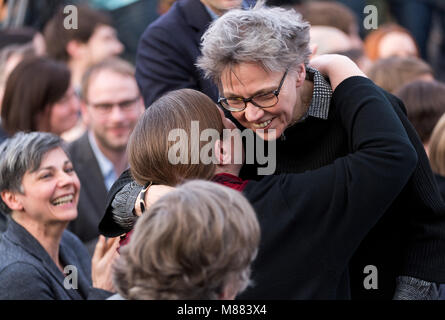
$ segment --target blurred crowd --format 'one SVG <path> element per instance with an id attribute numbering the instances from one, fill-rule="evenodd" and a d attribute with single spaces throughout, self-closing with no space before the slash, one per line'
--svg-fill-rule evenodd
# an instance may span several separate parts
<path id="1" fill-rule="evenodd" d="M 113 299 L 232 299 L 248 287 L 251 265 L 255 281 L 277 284 L 246 291 L 245 299 L 265 298 L 352 298 L 343 288 L 344 273 L 335 274 L 338 292 L 333 293 L 321 285 L 303 290 L 306 295 L 280 288 L 280 280 L 298 286 L 301 274 L 292 279 L 269 278 L 268 273 L 281 274 L 273 260 L 287 258 L 290 252 L 276 243 L 310 242 L 310 235 L 296 239 L 286 235 L 292 229 L 284 217 L 279 224 L 262 217 L 258 211 L 268 207 L 258 199 L 271 190 L 249 193 L 255 179 L 247 167 L 224 171 L 163 166 L 167 152 L 160 140 L 167 128 L 189 129 L 184 123 L 195 120 L 208 124 L 208 128 L 268 128 L 274 117 L 263 117 L 249 108 L 265 110 L 280 103 L 291 68 L 276 78 L 277 89 L 271 93 L 245 89 L 238 94 L 240 83 L 257 82 L 245 76 L 227 78 L 220 68 L 226 68 L 259 79 L 268 79 L 275 67 L 257 68 L 253 66 L 258 60 L 223 53 L 230 48 L 222 37 L 231 30 L 215 23 L 233 9 L 251 10 L 257 1 L 191 0 L 50 0 L 26 1 L 0 0 L 0 144 L 0 190 L 2 201 L 0 209 L 0 258 L 0 285 L 0 299 L 104 299 L 117 292 Z M 404 139 L 414 146 L 399 152 L 407 152 L 406 163 L 399 163 L 408 175 L 390 178 L 383 173 L 394 170 L 388 161 L 386 171 L 373 167 L 377 178 L 398 193 L 372 210 L 398 212 L 408 209 L 395 200 L 398 196 L 413 199 L 412 211 L 427 212 L 419 203 L 431 202 L 431 216 L 445 216 L 434 195 L 445 195 L 445 2 L 440 0 L 309 1 L 299 0 L 268 0 L 266 5 L 298 12 L 303 19 L 297 29 L 308 32 L 310 44 L 302 43 L 298 46 L 309 58 L 296 82 L 310 79 L 321 98 L 341 104 L 340 96 L 349 104 L 370 103 L 351 96 L 363 92 L 401 110 L 409 121 L 399 120 Z M 277 166 L 277 174 L 300 173 L 326 166 L 350 153 L 370 151 L 368 160 L 377 166 L 378 160 L 370 156 L 387 152 L 387 159 L 397 159 L 399 150 L 361 150 L 370 144 L 353 125 L 362 118 L 347 114 L 340 122 L 348 128 L 335 143 L 336 153 L 327 157 L 314 144 L 286 146 L 307 165 L 287 159 Z M 414 258 L 399 257 L 411 266 L 394 275 L 410 277 L 392 281 L 384 295 L 378 297 L 352 289 L 353 298 L 404 298 L 403 287 L 421 284 L 437 291 L 432 298 L 445 297 L 439 286 L 445 279 L 445 269 L 433 272 L 445 259 L 429 262 L 424 273 L 413 268 L 420 254 Z M 362 241 L 378 220 L 368 220 L 369 227 L 363 232 L 353 224 L 324 230 L 333 238 L 348 239 L 346 234 L 357 233 L 349 249 L 337 248 L 321 236 L 313 241 L 316 254 L 317 241 L 334 255 L 345 255 L 344 264 L 360 263 L 350 259 Z M 359 192 L 384 200 L 383 195 L 352 185 L 357 193 L 341 192 L 335 189 L 319 189 L 343 199 L 354 196 L 362 204 L 352 207 L 339 205 L 341 214 L 367 210 Z M 80 289 L 73 293 L 63 288 L 64 267 L 69 264 L 79 266 Z M 424 230 L 433 230 L 431 255 L 440 254 L 445 233 L 441 223 L 428 225 Z M 362 21 L 370 14 L 363 11 L 368 4 L 377 9 L 377 29 L 366 29 Z M 277 210 L 291 210 L 293 195 L 271 195 Z M 368 78 L 376 85 L 364 83 L 348 93 L 344 84 L 349 76 Z M 293 119 L 278 134 L 282 146 L 298 134 L 284 130 L 300 123 Z M 64 11 L 67 5 L 74 5 L 77 28 L 67 28 L 63 23 L 73 11 Z M 296 182 L 269 181 L 276 189 L 292 185 L 303 194 L 311 192 L 299 188 Z M 399 131 L 390 132 L 382 110 L 381 130 L 392 137 L 401 136 Z M 307 232 L 311 219 L 299 218 L 300 234 Z M 321 254 L 314 264 L 341 263 Z M 30 290 L 24 282 L 39 278 L 42 283 Z M 387 232 L 400 219 L 389 213 Z M 173 187 L 189 179 L 210 180 L 214 182 L 188 182 L 172 191 Z M 408 235 L 403 243 L 423 252 Z M 407 218 L 416 230 L 423 218 Z M 320 211 L 337 214 L 331 202 Z M 410 166 L 410 153 L 422 165 Z M 352 160 L 344 166 L 362 172 Z M 201 115 L 192 105 L 211 109 Z M 246 178 L 232 181 L 223 172 Z M 298 210 L 318 210 L 298 203 Z M 278 156 L 290 156 L 278 145 Z M 27 274 L 17 284 L 16 272 Z M 210 108 L 216 102 L 221 108 L 219 113 Z M 301 117 L 302 122 L 315 115 L 309 113 Z M 351 272 L 351 286 L 359 285 Z M 245 198 L 230 189 L 244 190 Z M 280 252 L 281 258 L 274 258 L 271 251 Z M 313 139 L 318 135 L 301 130 Z M 321 146 L 329 142 L 320 135 Z M 367 130 L 367 124 L 360 122 L 361 130 Z M 45 272 L 53 275 L 50 285 Z M 301 100 L 311 109 L 313 102 Z M 390 138 L 381 145 L 393 145 Z M 323 227 L 334 222 L 322 220 Z M 312 160 L 316 153 L 323 161 Z M 199 276 L 193 274 L 204 265 Z M 403 185 L 391 184 L 398 179 Z M 301 85 L 301 96 L 307 88 Z"/>

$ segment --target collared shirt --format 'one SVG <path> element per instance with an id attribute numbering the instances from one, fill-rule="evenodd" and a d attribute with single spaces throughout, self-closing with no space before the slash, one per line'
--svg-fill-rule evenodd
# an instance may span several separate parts
<path id="1" fill-rule="evenodd" d="M 107 191 L 109 190 L 118 177 L 117 178 L 116 172 L 114 166 L 110 160 L 102 153 L 98 146 L 95 138 L 93 133 L 89 130 L 88 136 L 89 142 L 99 165 L 103 178 L 104 176 L 104 181 Z"/>
<path id="2" fill-rule="evenodd" d="M 307 112 L 300 121 L 304 121 L 308 116 L 310 116 L 326 120 L 327 118 L 328 120 L 329 108 L 333 92 L 331 86 L 319 71 L 310 67 L 307 67 L 306 72 L 306 79 L 313 81 L 314 84 L 312 100 Z"/>
<path id="3" fill-rule="evenodd" d="M 241 6 L 242 9 L 247 9 L 254 6 L 256 1 L 257 0 L 243 0 Z M 205 6 L 205 7 L 210 16 L 213 21 L 220 17 L 206 5 Z"/>
<path id="4" fill-rule="evenodd" d="M 307 112 L 302 118 L 290 126 L 297 124 L 305 121 L 309 116 L 325 120 L 329 119 L 328 118 L 330 102 L 332 97 L 333 92 L 331 87 L 327 80 L 323 76 L 319 71 L 315 69 L 310 67 L 306 67 L 306 79 L 314 82 L 313 93 L 311 102 Z M 280 140 L 285 142 L 286 138 L 286 131 L 284 131 L 281 136 Z"/>

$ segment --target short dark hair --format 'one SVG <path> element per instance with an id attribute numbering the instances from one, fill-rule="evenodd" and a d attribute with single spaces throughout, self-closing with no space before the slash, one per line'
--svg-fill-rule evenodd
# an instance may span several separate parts
<path id="1" fill-rule="evenodd" d="M 88 42 L 95 30 L 100 25 L 112 25 L 110 17 L 103 12 L 94 10 L 84 5 L 78 7 L 78 29 L 68 29 L 64 28 L 64 20 L 66 16 L 63 12 L 63 8 L 60 9 L 46 25 L 44 29 L 44 36 L 47 48 L 47 53 L 51 58 L 67 62 L 70 58 L 66 48 L 67 44 L 72 40 L 75 40 L 84 43 Z"/>
<path id="2" fill-rule="evenodd" d="M 430 82 L 419 80 L 407 84 L 398 90 L 396 94 L 404 103 L 407 110 L 408 118 L 415 128 L 423 143 L 428 142 L 435 126 L 442 115 L 445 111 L 445 83 L 435 82 Z"/>
<path id="3" fill-rule="evenodd" d="M 12 71 L 7 80 L 1 110 L 2 125 L 6 132 L 11 135 L 19 131 L 37 131 L 37 116 L 42 114 L 46 108 L 50 107 L 64 96 L 68 89 L 70 84 L 70 72 L 65 64 L 45 57 L 32 57 L 24 60 L 18 64 L 16 68 Z"/>

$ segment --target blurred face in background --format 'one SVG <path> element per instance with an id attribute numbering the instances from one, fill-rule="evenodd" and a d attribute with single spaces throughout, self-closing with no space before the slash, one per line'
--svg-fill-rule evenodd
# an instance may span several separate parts
<path id="1" fill-rule="evenodd" d="M 113 27 L 106 25 L 100 25 L 96 27 L 94 32 L 86 44 L 87 48 L 87 54 L 90 65 L 97 63 L 107 58 L 112 56 L 116 56 L 122 53 L 124 49 L 123 44 L 118 40 L 117 36 L 116 31 Z"/>
<path id="2" fill-rule="evenodd" d="M 382 38 L 379 44 L 378 53 L 380 58 L 387 58 L 392 56 L 407 57 L 411 56 L 418 57 L 418 51 L 416 45 L 410 36 L 404 33 L 394 31 L 396 32 L 391 32 Z"/>
<path id="3" fill-rule="evenodd" d="M 50 132 L 55 134 L 60 135 L 64 132 L 74 127 L 77 123 L 79 119 L 80 111 L 80 104 L 79 100 L 74 91 L 73 87 L 69 87 L 67 91 L 63 97 L 58 101 L 52 105 L 49 117 Z"/>
<path id="4" fill-rule="evenodd" d="M 98 144 L 101 148 L 119 152 L 124 151 L 132 131 L 137 121 L 145 110 L 135 78 L 127 75 L 123 75 L 111 70 L 104 69 L 99 71 L 90 78 L 88 89 L 88 97 L 85 105 L 82 105 L 82 111 L 83 117 L 90 130 L 93 132 Z"/>

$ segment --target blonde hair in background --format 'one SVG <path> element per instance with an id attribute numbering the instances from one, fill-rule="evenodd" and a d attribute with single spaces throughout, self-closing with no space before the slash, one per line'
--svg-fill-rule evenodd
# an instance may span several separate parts
<path id="1" fill-rule="evenodd" d="M 185 183 L 158 200 L 139 218 L 129 244 L 121 250 L 121 255 L 115 266 L 114 281 L 115 286 L 120 295 L 127 299 L 219 299 L 224 292 L 234 296 L 248 286 L 250 275 L 250 266 L 256 255 L 260 237 L 260 229 L 256 214 L 246 198 L 240 192 L 212 182 L 197 180 Z"/>
<path id="2" fill-rule="evenodd" d="M 391 58 L 380 59 L 372 64 L 372 65 L 367 72 L 367 74 L 371 80 L 388 92 L 393 93 L 407 83 L 420 79 L 427 79 L 433 80 L 433 70 L 428 64 L 419 58 L 413 57 L 389 57 Z"/>
<path id="3" fill-rule="evenodd" d="M 445 176 L 445 113 L 439 120 L 436 125 L 432 133 L 429 144 L 429 157 L 432 170 L 436 173 L 440 175 Z"/>
<path id="4" fill-rule="evenodd" d="M 88 98 L 88 91 L 91 80 L 97 73 L 103 70 L 108 70 L 118 74 L 122 76 L 135 77 L 135 69 L 133 65 L 125 60 L 121 58 L 117 57 L 111 57 L 89 67 L 85 72 L 82 78 L 81 85 L 81 97 L 86 103 Z"/>

